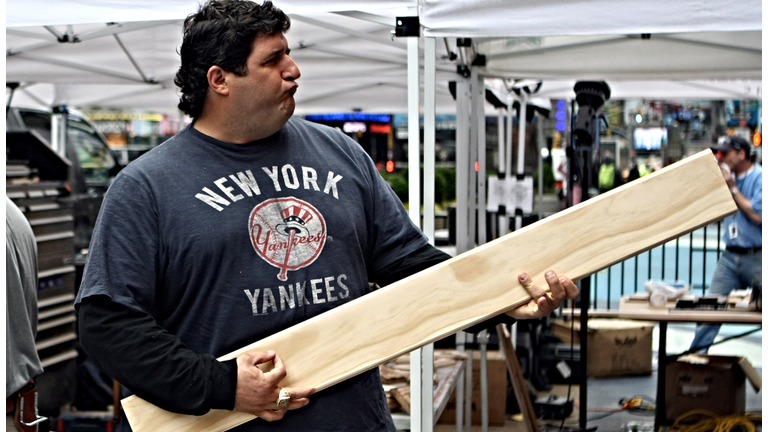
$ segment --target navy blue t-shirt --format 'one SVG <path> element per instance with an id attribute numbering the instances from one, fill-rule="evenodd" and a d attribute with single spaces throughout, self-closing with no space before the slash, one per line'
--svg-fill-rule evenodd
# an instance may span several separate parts
<path id="1" fill-rule="evenodd" d="M 403 206 L 360 146 L 337 130 L 293 118 L 276 135 L 253 143 L 238 145 L 215 140 L 190 127 L 127 166 L 114 181 L 106 195 L 93 237 L 77 303 L 87 296 L 105 295 L 117 302 L 143 310 L 195 352 L 221 356 L 368 293 L 368 276 L 427 244 L 426 238 L 409 218 Z M 376 369 L 315 394 L 307 407 L 287 413 L 283 420 L 270 424 L 260 420 L 248 423 L 237 430 L 261 430 L 275 427 L 290 430 L 394 430 Z M 365 317 L 360 317 L 359 325 L 366 326 Z"/>

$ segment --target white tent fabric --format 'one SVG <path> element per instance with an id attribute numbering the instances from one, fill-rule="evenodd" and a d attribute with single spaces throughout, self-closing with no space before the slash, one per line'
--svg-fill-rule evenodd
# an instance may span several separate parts
<path id="1" fill-rule="evenodd" d="M 59 1 L 43 0 L 17 0 L 6 2 L 6 26 L 11 27 L 97 23 L 112 21 L 129 22 L 155 20 L 171 20 L 182 19 L 196 10 L 200 0 L 166 0 L 158 1 L 136 0 L 63 0 Z M 287 13 L 309 13 L 356 10 L 370 10 L 414 6 L 413 0 L 378 0 L 373 2 L 357 0 L 328 0 L 321 2 L 310 0 L 279 0 L 276 4 Z"/>
<path id="2" fill-rule="evenodd" d="M 621 0 L 451 0 L 420 0 L 426 36 L 439 37 L 481 37 L 485 38 L 546 36 L 667 33 L 762 30 L 761 0 L 719 0 L 715 1 L 697 0 L 653 1 Z"/>
<path id="3" fill-rule="evenodd" d="M 652 17 L 637 15 L 635 19 L 653 23 L 659 15 L 683 14 L 677 21 L 697 24 L 682 29 L 669 25 L 666 29 L 696 33 L 652 34 L 651 39 L 640 39 L 630 30 L 587 36 L 571 36 L 579 31 L 572 20 L 559 20 L 543 15 L 558 5 L 581 5 L 571 18 L 576 19 L 598 6 L 609 7 L 619 15 L 636 15 L 625 0 L 551 0 L 536 2 L 482 0 L 477 2 L 424 0 L 420 3 L 425 35 L 455 25 L 485 29 L 502 22 L 513 35 L 519 30 L 514 17 L 526 15 L 525 21 L 540 23 L 523 38 L 473 38 L 476 51 L 486 55 L 488 63 L 480 72 L 490 77 L 543 80 L 541 97 L 573 98 L 572 83 L 578 79 L 606 79 L 612 87 L 612 98 L 693 99 L 748 99 L 761 97 L 761 30 L 755 30 L 754 17 L 760 14 L 760 4 L 753 0 L 717 2 L 700 0 L 698 10 L 709 10 L 710 14 L 682 12 L 659 0 L 650 1 L 648 8 L 661 11 Z M 172 80 L 177 68 L 182 19 L 196 9 L 197 0 L 171 0 L 160 2 L 148 0 L 15 0 L 6 4 L 6 80 L 23 83 L 14 95 L 14 103 L 42 105 L 65 103 L 83 108 L 132 109 L 178 114 L 176 88 Z M 276 0 L 278 6 L 291 13 L 293 24 L 287 36 L 302 75 L 297 96 L 297 114 L 360 110 L 368 112 L 407 112 L 406 40 L 392 37 L 396 16 L 409 15 L 408 8 L 417 6 L 416 0 L 391 0 L 371 1 L 331 0 L 323 3 L 306 0 Z M 456 63 L 445 59 L 447 42 L 451 51 L 457 52 L 455 34 L 437 43 L 437 112 L 455 113 L 455 105 L 446 82 L 457 79 Z M 739 9 L 743 23 L 723 18 L 730 7 Z M 613 24 L 596 20 L 595 33 L 606 33 Z M 485 20 L 473 21 L 478 10 L 486 11 Z"/>
<path id="4" fill-rule="evenodd" d="M 472 37 L 475 52 L 486 55 L 487 65 L 482 71 L 486 76 L 512 79 L 531 78 L 543 80 L 541 96 L 573 98 L 572 85 L 576 80 L 606 80 L 611 85 L 613 98 L 716 99 L 754 99 L 762 97 L 762 13 L 760 0 L 705 1 L 701 0 L 659 1 L 605 0 L 550 0 L 533 2 L 520 0 L 420 0 L 425 35 L 436 37 Z"/>
<path id="5" fill-rule="evenodd" d="M 492 75 L 536 77 L 544 79 L 569 78 L 580 79 L 631 80 L 751 79 L 761 80 L 762 69 L 762 31 L 742 31 L 738 32 L 698 33 L 681 33 L 670 35 L 652 35 L 650 39 L 620 35 L 615 36 L 561 37 L 531 38 L 513 45 L 511 40 L 482 40 L 477 42 L 477 50 L 486 55 L 488 60 L 487 72 Z"/>
<path id="6" fill-rule="evenodd" d="M 181 42 L 181 25 L 185 16 L 196 9 L 196 0 L 160 2 L 145 0 L 132 1 L 127 7 L 119 1 L 105 2 L 97 0 L 33 0 L 8 4 L 7 23 L 26 24 L 25 27 L 6 27 L 6 81 L 17 81 L 23 83 L 13 96 L 14 104 L 50 105 L 64 103 L 84 108 L 137 109 L 176 114 L 177 97 L 173 77 L 179 65 L 177 50 Z M 320 8 L 315 3 L 304 0 L 286 0 L 275 3 L 286 11 L 303 11 L 290 14 L 293 26 L 287 35 L 294 58 L 302 71 L 297 94 L 297 114 L 360 110 L 370 112 L 405 112 L 407 103 L 406 68 L 406 40 L 392 37 L 396 17 L 410 14 L 406 6 L 416 6 L 416 1 L 332 1 L 323 3 L 324 12 L 311 12 Z M 455 76 L 455 64 L 442 60 L 438 65 L 438 77 L 441 81 L 437 96 L 439 112 L 452 112 L 456 109 L 446 83 Z M 59 14 L 71 10 L 82 11 L 77 15 L 63 19 Z M 143 13 L 143 21 L 130 22 L 140 10 L 152 11 Z M 443 55 L 445 48 L 440 43 L 437 55 Z M 56 25 L 66 19 L 70 20 L 68 25 Z M 86 21 L 92 24 L 71 24 Z"/>

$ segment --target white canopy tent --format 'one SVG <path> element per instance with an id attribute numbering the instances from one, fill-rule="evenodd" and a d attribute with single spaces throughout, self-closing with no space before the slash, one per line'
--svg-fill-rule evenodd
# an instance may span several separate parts
<path id="1" fill-rule="evenodd" d="M 422 92 L 425 119 L 425 166 L 434 149 L 434 112 L 456 112 L 456 104 L 448 91 L 448 81 L 464 81 L 456 72 L 456 63 L 446 59 L 450 51 L 457 51 L 455 37 L 473 37 L 473 52 L 486 55 L 487 66 L 473 68 L 474 77 L 543 80 L 537 97 L 573 99 L 573 84 L 577 79 L 608 80 L 613 98 L 692 99 L 761 99 L 761 5 L 759 0 L 699 0 L 634 2 L 627 0 L 553 0 L 533 2 L 522 0 L 438 0 L 342 1 L 278 0 L 276 4 L 290 14 L 294 21 L 288 38 L 302 75 L 297 96 L 297 114 L 356 110 L 372 112 L 410 112 L 411 119 L 418 115 L 418 104 L 408 104 L 408 87 L 415 91 L 408 66 L 414 67 L 406 42 L 392 37 L 396 16 L 416 14 L 408 10 L 418 8 L 424 30 L 419 57 L 426 77 Z M 151 1 L 147 0 L 15 0 L 6 4 L 6 80 L 23 83 L 14 96 L 15 103 L 57 104 L 65 103 L 83 108 L 143 109 L 174 114 L 177 98 L 172 79 L 178 64 L 177 48 L 181 39 L 181 21 L 196 8 L 196 0 Z M 459 104 L 468 107 L 469 85 L 459 85 Z M 434 208 L 425 191 L 425 224 Z M 457 119 L 468 141 L 469 119 Z M 475 96 L 473 123 L 483 106 Z M 430 179 L 430 167 L 425 167 L 425 178 Z M 473 142 L 482 141 L 482 136 L 474 135 Z M 471 130 L 485 134 L 477 125 Z M 429 421 L 420 425 L 429 430 Z"/>
<path id="2" fill-rule="evenodd" d="M 624 0 L 527 2 L 519 1 L 459 1 L 421 0 L 420 5 L 425 36 L 443 38 L 452 51 L 456 51 L 455 37 L 472 37 L 477 52 L 487 56 L 487 67 L 480 69 L 484 75 L 520 79 L 542 79 L 541 97 L 573 98 L 572 84 L 578 79 L 604 79 L 610 82 L 614 98 L 748 99 L 761 97 L 761 36 L 760 5 L 759 0 L 716 2 L 693 1 L 636 3 Z M 21 104 L 68 104 L 85 108 L 140 109 L 176 114 L 177 95 L 172 80 L 178 65 L 177 49 L 181 40 L 181 24 L 185 16 L 196 9 L 196 0 L 149 1 L 45 0 L 13 1 L 6 3 L 6 80 L 23 83 L 13 100 Z M 363 1 L 341 0 L 320 3 L 307 0 L 284 0 L 276 3 L 294 18 L 288 38 L 303 74 L 297 96 L 297 114 L 360 110 L 371 112 L 406 112 L 406 41 L 392 37 L 395 16 L 409 15 L 408 8 L 418 5 L 414 0 Z M 457 78 L 455 62 L 446 60 L 446 44 L 439 38 L 436 45 L 436 112 L 455 113 L 455 105 L 446 83 Z M 651 39 L 640 39 L 642 33 L 651 33 Z"/>
<path id="3" fill-rule="evenodd" d="M 762 13 L 760 0 L 701 1 L 695 0 L 638 2 L 630 0 L 554 0 L 535 2 L 520 0 L 420 0 L 422 22 L 425 38 L 472 38 L 469 47 L 457 49 L 465 65 L 473 64 L 475 59 L 482 58 L 477 67 L 472 66 L 473 73 L 482 77 L 485 87 L 492 89 L 502 102 L 509 102 L 509 97 L 519 98 L 508 90 L 513 82 L 530 82 L 529 88 L 539 88 L 535 95 L 521 94 L 525 98 L 574 98 L 573 85 L 578 80 L 607 81 L 611 88 L 611 99 L 643 98 L 662 99 L 760 99 L 762 94 Z M 473 155 L 478 138 L 473 135 L 470 139 Z M 474 123 L 470 130 L 482 129 L 482 125 Z M 518 174 L 522 174 L 522 167 L 518 165 Z M 470 226 L 473 212 L 470 208 Z"/>
<path id="4" fill-rule="evenodd" d="M 173 78 L 179 63 L 177 51 L 180 44 L 183 19 L 197 8 L 197 1 L 156 2 L 145 0 L 132 2 L 84 0 L 67 0 L 55 2 L 36 0 L 9 2 L 7 7 L 6 50 L 6 81 L 22 82 L 21 90 L 14 95 L 14 103 L 49 105 L 63 103 L 83 108 L 140 109 L 176 114 L 177 96 Z M 360 110 L 370 112 L 405 112 L 407 96 L 406 73 L 406 41 L 393 37 L 395 17 L 409 14 L 407 6 L 416 5 L 411 1 L 335 1 L 319 3 L 303 0 L 277 2 L 292 17 L 292 27 L 287 36 L 302 76 L 297 94 L 297 114 Z M 441 112 L 454 112 L 453 102 L 446 84 L 437 92 Z M 456 67 L 448 61 L 438 65 L 438 77 L 446 83 L 454 73 Z"/>
<path id="5" fill-rule="evenodd" d="M 708 80 L 745 80 L 727 83 L 729 98 L 762 98 L 762 52 L 762 12 L 759 0 L 735 1 L 715 1 L 685 0 L 677 2 L 614 0 L 491 1 L 471 0 L 421 0 L 423 21 L 426 38 L 454 37 L 473 38 L 471 46 L 464 50 L 468 65 L 479 54 L 486 56 L 481 68 L 474 68 L 473 86 L 487 78 L 540 79 L 552 86 L 535 95 L 556 94 L 562 87 L 572 91 L 573 80 L 609 81 L 613 100 L 625 97 L 616 90 L 628 90 L 630 81 L 640 81 L 645 89 L 666 87 L 667 92 L 658 92 L 656 98 L 668 100 L 673 87 L 676 94 L 709 92 L 722 83 Z M 457 247 L 461 241 L 471 247 L 475 237 L 475 208 L 484 209 L 484 183 L 483 165 L 477 175 L 469 166 L 462 167 L 458 161 L 468 164 L 483 158 L 484 122 L 478 122 L 475 114 L 482 105 L 472 104 L 472 125 L 457 131 L 457 234 Z M 586 351 L 587 310 L 582 310 L 582 353 Z M 463 169 L 465 178 L 469 174 L 469 192 L 459 192 Z M 586 402 L 580 408 L 579 427 L 586 428 Z M 484 242 L 485 232 L 482 223 L 477 226 L 479 242 Z M 587 284 L 582 302 L 583 309 L 589 304 L 589 288 Z M 586 376 L 586 358 L 582 355 L 580 375 Z M 587 401 L 586 386 L 580 386 L 580 400 Z M 522 149 L 516 173 L 522 176 Z M 524 136 L 525 122 L 520 122 L 520 143 Z M 465 82 L 463 86 L 466 99 L 471 84 Z M 657 400 L 663 408 L 663 386 Z M 477 198 L 473 196 L 474 184 L 478 184 Z M 523 102 L 520 117 L 526 116 Z M 633 89 L 632 93 L 639 95 L 643 90 Z M 551 81 L 566 80 L 558 85 Z M 480 96 L 473 90 L 472 97 Z"/>

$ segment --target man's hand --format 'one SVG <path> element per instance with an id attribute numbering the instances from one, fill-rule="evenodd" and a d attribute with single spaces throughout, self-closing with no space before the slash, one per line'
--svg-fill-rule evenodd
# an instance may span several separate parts
<path id="1" fill-rule="evenodd" d="M 287 388 L 291 395 L 291 400 L 286 408 L 278 409 L 277 404 L 280 389 L 279 384 L 286 376 L 286 371 L 283 363 L 279 356 L 271 350 L 266 352 L 247 353 L 237 358 L 238 377 L 234 410 L 253 414 L 267 421 L 281 420 L 287 411 L 300 408 L 306 406 L 309 402 L 308 396 L 315 392 L 315 388 Z M 274 368 L 268 372 L 263 372 L 257 365 L 265 363 L 272 361 Z"/>
<path id="2" fill-rule="evenodd" d="M 726 170 L 725 168 L 721 166 L 720 168 L 727 185 L 730 189 L 731 189 L 737 186 L 735 179 L 733 175 L 730 170 Z"/>
<path id="3" fill-rule="evenodd" d="M 549 291 L 534 284 L 531 278 L 526 273 L 521 273 L 518 277 L 520 282 L 532 298 L 529 302 L 519 306 L 506 312 L 509 315 L 517 319 L 529 319 L 538 318 L 549 315 L 561 305 L 566 298 L 570 299 L 574 299 L 579 296 L 579 291 L 575 284 L 567 277 L 563 276 L 558 277 L 555 272 L 550 270 L 545 273 L 545 277 L 549 286 Z"/>

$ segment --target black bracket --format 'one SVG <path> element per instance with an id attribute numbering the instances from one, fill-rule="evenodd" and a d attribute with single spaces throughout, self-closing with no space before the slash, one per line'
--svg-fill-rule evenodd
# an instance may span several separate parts
<path id="1" fill-rule="evenodd" d="M 420 24 L 418 16 L 404 16 L 402 17 L 396 17 L 395 36 L 398 37 L 420 37 Z"/>
<path id="2" fill-rule="evenodd" d="M 471 74 L 470 68 L 466 65 L 458 65 L 457 68 L 457 73 L 465 78 L 470 78 Z"/>
<path id="3" fill-rule="evenodd" d="M 472 65 L 475 66 L 481 67 L 486 66 L 487 63 L 486 56 L 482 54 L 477 54 L 475 58 L 472 62 Z"/>

